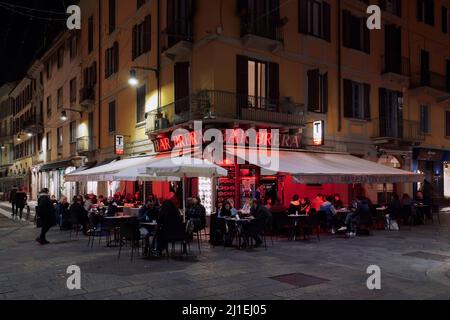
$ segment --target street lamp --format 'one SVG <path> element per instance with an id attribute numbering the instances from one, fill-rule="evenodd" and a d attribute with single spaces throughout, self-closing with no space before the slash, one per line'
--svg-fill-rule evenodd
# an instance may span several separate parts
<path id="1" fill-rule="evenodd" d="M 66 111 L 62 111 L 60 116 L 60 120 L 64 122 L 66 122 L 68 119 L 67 113 Z"/>
<path id="2" fill-rule="evenodd" d="M 129 78 L 128 82 L 131 86 L 135 87 L 139 84 L 139 80 L 137 78 L 136 74 L 137 74 L 135 69 L 131 69 L 129 74 Z"/>
<path id="3" fill-rule="evenodd" d="M 1 145 L 1 150 L 5 150 L 6 148 L 6 146 L 5 145 Z"/>
<path id="4" fill-rule="evenodd" d="M 28 132 L 27 135 L 29 138 L 33 137 L 33 133 L 32 132 Z"/>
<path id="5" fill-rule="evenodd" d="M 18 143 L 19 142 L 21 141 L 21 137 L 20 134 L 19 134 L 16 139 L 17 139 Z"/>
<path id="6" fill-rule="evenodd" d="M 147 67 L 140 67 L 136 66 L 131 69 L 130 69 L 128 82 L 131 86 L 136 87 L 139 83 L 139 81 L 137 77 L 137 70 L 151 71 L 154 72 L 157 77 L 159 76 L 159 69 L 155 68 Z"/>

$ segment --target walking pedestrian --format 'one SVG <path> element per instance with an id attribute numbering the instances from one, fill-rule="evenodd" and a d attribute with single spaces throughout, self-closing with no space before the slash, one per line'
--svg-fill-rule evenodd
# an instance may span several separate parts
<path id="1" fill-rule="evenodd" d="M 17 186 L 13 186 L 13 187 L 9 194 L 9 202 L 11 203 L 12 209 L 12 217 L 13 219 L 16 214 L 16 203 L 15 196 L 18 189 Z"/>
<path id="2" fill-rule="evenodd" d="M 27 201 L 27 197 L 26 192 L 22 191 L 23 190 L 18 190 L 15 194 L 15 204 L 16 208 L 15 217 L 18 217 L 20 221 L 21 220 L 23 216 L 23 211 L 26 205 Z"/>
<path id="3" fill-rule="evenodd" d="M 35 240 L 41 245 L 45 245 L 51 243 L 46 239 L 46 235 L 50 228 L 56 225 L 56 221 L 55 208 L 50 199 L 49 194 L 49 190 L 45 188 L 39 193 L 38 204 L 36 208 L 37 214 L 38 214 L 41 226 L 41 231 L 40 236 Z"/>

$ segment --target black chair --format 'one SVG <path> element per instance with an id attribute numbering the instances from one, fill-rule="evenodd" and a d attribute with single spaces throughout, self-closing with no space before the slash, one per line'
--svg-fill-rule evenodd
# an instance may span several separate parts
<path id="1" fill-rule="evenodd" d="M 272 219 L 273 231 L 276 236 L 278 236 L 286 232 L 286 235 L 289 236 L 291 235 L 295 228 L 294 221 L 289 218 L 287 214 L 287 213 L 278 212 L 276 213 L 272 213 Z"/>
<path id="2" fill-rule="evenodd" d="M 73 214 L 70 217 L 70 225 L 71 223 L 70 229 L 69 238 L 72 239 L 72 235 L 75 231 L 75 233 L 76 238 L 78 238 L 80 230 L 82 227 L 79 217 Z"/>
<path id="3" fill-rule="evenodd" d="M 111 235 L 114 229 L 113 225 L 111 223 L 107 222 L 107 220 L 102 218 L 97 225 L 90 225 L 90 229 L 88 233 L 88 246 L 91 246 L 92 249 L 95 241 L 95 238 L 99 238 L 98 245 L 101 246 L 101 241 L 104 236 L 106 238 L 106 242 L 107 244 L 111 242 Z"/>
<path id="4" fill-rule="evenodd" d="M 118 259 L 120 259 L 123 245 L 129 243 L 131 246 L 131 261 L 133 261 L 134 256 L 134 252 L 136 249 L 139 256 L 141 245 L 141 240 L 143 243 L 143 238 L 140 233 L 140 228 L 139 223 L 137 219 L 133 219 L 131 220 L 125 221 L 120 224 L 119 235 L 119 246 Z"/>
<path id="5" fill-rule="evenodd" d="M 274 242 L 273 237 L 274 234 L 273 229 L 273 217 L 274 216 L 270 217 L 266 220 L 265 225 L 262 231 L 261 236 L 262 236 L 266 251 L 267 249 L 267 237 L 271 237 L 270 238 L 272 245 L 273 246 L 274 246 Z"/>
<path id="6" fill-rule="evenodd" d="M 362 235 L 366 234 L 370 236 L 372 233 L 373 221 L 373 217 L 371 212 L 370 211 L 365 213 L 364 212 L 359 215 L 357 221 L 357 226 L 356 228 L 357 234 Z"/>
<path id="7" fill-rule="evenodd" d="M 320 217 L 318 213 L 312 210 L 306 220 L 306 224 L 302 226 L 305 233 L 306 230 L 310 231 L 310 234 L 316 233 L 317 240 L 320 242 L 321 240 L 320 236 L 321 232 L 321 228 Z"/>
<path id="8" fill-rule="evenodd" d="M 188 220 L 193 222 L 193 229 L 192 233 L 196 236 L 198 245 L 199 252 L 201 252 L 201 242 L 203 241 L 202 234 L 202 230 L 205 237 L 206 238 L 207 237 L 206 232 L 206 223 L 200 219 L 196 218 L 195 218 Z"/>
<path id="9" fill-rule="evenodd" d="M 164 241 L 166 254 L 168 259 L 170 258 L 169 248 L 169 244 L 173 245 L 172 246 L 172 254 L 176 253 L 175 252 L 175 244 L 180 242 L 182 249 L 182 253 L 187 253 L 188 239 L 188 235 L 187 228 L 189 225 L 189 221 L 187 224 L 183 223 L 172 225 L 160 231 L 160 240 Z"/>

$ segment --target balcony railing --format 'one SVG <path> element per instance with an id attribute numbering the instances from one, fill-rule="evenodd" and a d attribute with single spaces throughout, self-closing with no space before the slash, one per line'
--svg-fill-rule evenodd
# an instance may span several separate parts
<path id="1" fill-rule="evenodd" d="M 417 73 L 412 76 L 411 84 L 412 88 L 427 87 L 432 88 L 438 90 L 442 92 L 450 93 L 450 82 L 448 78 L 444 75 L 432 72 L 426 73 Z"/>
<path id="2" fill-rule="evenodd" d="M 421 129 L 420 122 L 417 121 L 405 120 L 399 123 L 393 121 L 389 118 L 382 118 L 373 120 L 374 131 L 373 138 L 376 139 L 380 139 L 397 140 L 415 142 L 420 142 L 425 140 L 425 135 Z"/>
<path id="3" fill-rule="evenodd" d="M 93 151 L 93 139 L 94 138 L 85 136 L 86 137 L 81 137 L 77 139 L 76 144 L 76 152 L 81 155 L 84 154 L 88 153 Z"/>
<path id="4" fill-rule="evenodd" d="M 411 72 L 410 71 L 410 61 L 409 59 L 405 57 L 401 57 L 401 59 L 400 60 L 396 62 L 395 59 L 387 55 L 383 55 L 381 56 L 382 66 L 382 74 L 386 74 L 391 73 L 407 77 L 409 77 Z"/>
<path id="5" fill-rule="evenodd" d="M 283 42 L 283 28 L 279 26 L 280 24 L 280 19 L 271 17 L 268 19 L 261 19 L 253 21 L 248 21 L 244 15 L 241 19 L 241 36 L 251 35 L 255 35 L 261 37 L 271 39 L 276 41 Z"/>
<path id="6" fill-rule="evenodd" d="M 88 106 L 94 103 L 95 101 L 95 89 L 93 88 L 84 88 L 80 90 L 80 97 L 79 102 L 80 100 L 80 105 L 84 106 Z"/>
<path id="7" fill-rule="evenodd" d="M 297 104 L 287 100 L 277 100 L 260 97 L 256 97 L 223 91 L 216 91 L 204 90 L 194 96 L 184 98 L 173 103 L 162 107 L 158 110 L 147 113 L 146 129 L 147 133 L 169 128 L 173 126 L 195 120 L 215 120 L 219 119 L 226 120 L 239 120 L 253 122 L 272 123 L 299 127 L 304 125 L 305 115 L 305 110 L 304 105 Z"/>

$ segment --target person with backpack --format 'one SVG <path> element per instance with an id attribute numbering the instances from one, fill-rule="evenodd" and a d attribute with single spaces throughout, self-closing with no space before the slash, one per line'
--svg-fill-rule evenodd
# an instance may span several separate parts
<path id="1" fill-rule="evenodd" d="M 41 245 L 46 245 L 50 243 L 46 238 L 46 234 L 52 227 L 56 225 L 56 217 L 55 208 L 49 197 L 49 190 L 45 188 L 39 193 L 38 203 L 38 207 L 37 205 L 36 210 L 40 223 L 41 231 L 40 236 L 35 240 Z"/>

